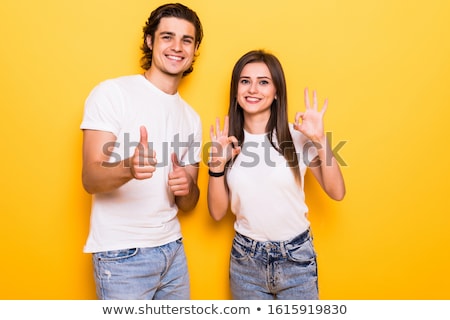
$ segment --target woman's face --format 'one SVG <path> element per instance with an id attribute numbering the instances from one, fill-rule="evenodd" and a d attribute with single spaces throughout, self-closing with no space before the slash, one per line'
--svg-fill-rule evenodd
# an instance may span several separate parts
<path id="1" fill-rule="evenodd" d="M 273 101 L 276 97 L 276 89 L 270 72 L 266 64 L 262 62 L 255 62 L 245 65 L 240 75 L 237 93 L 237 101 L 244 111 L 245 116 L 254 115 L 261 115 L 266 116 L 268 120 L 270 116 L 270 107 Z"/>

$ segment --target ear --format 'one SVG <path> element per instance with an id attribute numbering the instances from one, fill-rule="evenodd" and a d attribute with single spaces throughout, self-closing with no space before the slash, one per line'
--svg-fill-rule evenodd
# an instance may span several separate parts
<path id="1" fill-rule="evenodd" d="M 150 50 L 152 50 L 152 39 L 151 35 L 147 35 L 146 38 L 146 43 Z"/>

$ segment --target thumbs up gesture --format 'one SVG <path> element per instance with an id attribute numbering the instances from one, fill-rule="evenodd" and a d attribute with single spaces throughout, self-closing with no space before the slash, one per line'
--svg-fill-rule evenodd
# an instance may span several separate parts
<path id="1" fill-rule="evenodd" d="M 170 189 L 175 196 L 184 196 L 190 194 L 191 177 L 186 171 L 186 169 L 182 166 L 181 166 L 175 153 L 172 153 L 171 157 L 173 168 L 173 170 L 169 173 L 168 178 L 168 184 Z"/>
<path id="2" fill-rule="evenodd" d="M 145 126 L 140 126 L 140 142 L 136 148 L 131 160 L 131 172 L 134 178 L 140 180 L 151 178 L 153 175 L 153 173 L 156 169 L 157 160 L 156 159 L 156 154 L 154 150 L 149 150 L 148 143 L 148 136 L 147 131 Z"/>

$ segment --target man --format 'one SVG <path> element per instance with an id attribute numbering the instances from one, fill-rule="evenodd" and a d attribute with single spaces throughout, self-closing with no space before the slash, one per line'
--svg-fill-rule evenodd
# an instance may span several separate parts
<path id="1" fill-rule="evenodd" d="M 159 7 L 151 13 L 144 28 L 144 36 L 142 65 L 144 73 L 106 80 L 95 87 L 86 100 L 84 115 L 81 127 L 83 131 L 83 160 L 82 179 L 85 190 L 93 196 L 90 232 L 83 252 L 92 253 L 98 299 L 190 299 L 190 285 L 180 226 L 177 216 L 178 210 L 189 211 L 195 207 L 199 198 L 197 182 L 201 145 L 201 124 L 199 116 L 179 95 L 178 90 L 181 78 L 193 71 L 192 65 L 203 36 L 202 26 L 196 13 L 182 4 L 167 4 Z"/>

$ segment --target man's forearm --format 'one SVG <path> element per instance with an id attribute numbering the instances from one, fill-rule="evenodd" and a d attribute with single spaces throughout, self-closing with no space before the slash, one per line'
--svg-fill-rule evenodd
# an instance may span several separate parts
<path id="1" fill-rule="evenodd" d="M 197 204 L 199 199 L 200 191 L 197 184 L 193 182 L 192 181 L 192 185 L 191 190 L 188 195 L 182 196 L 177 196 L 175 197 L 175 201 L 179 209 L 186 212 L 191 210 L 194 209 Z"/>
<path id="2" fill-rule="evenodd" d="M 123 161 L 115 163 L 92 163 L 83 167 L 82 176 L 82 180 L 84 188 L 89 194 L 103 193 L 113 191 L 131 180 L 133 177 L 130 170 L 128 158 Z"/>

